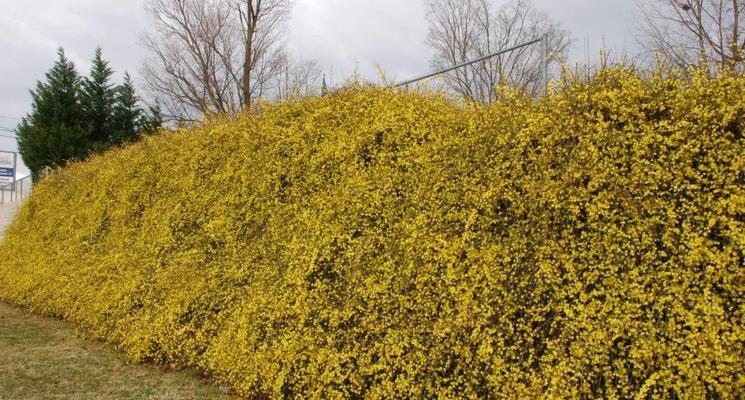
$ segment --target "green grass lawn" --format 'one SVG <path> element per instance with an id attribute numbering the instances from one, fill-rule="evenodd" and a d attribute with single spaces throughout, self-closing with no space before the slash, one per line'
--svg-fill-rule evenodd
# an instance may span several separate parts
<path id="1" fill-rule="evenodd" d="M 201 379 L 196 373 L 189 371 L 167 371 L 143 365 L 128 365 L 123 355 L 106 345 L 83 340 L 76 336 L 70 324 L 59 320 L 28 314 L 14 307 L 0 302 L 0 400 L 43 399 L 210 399 L 235 399 Z"/>

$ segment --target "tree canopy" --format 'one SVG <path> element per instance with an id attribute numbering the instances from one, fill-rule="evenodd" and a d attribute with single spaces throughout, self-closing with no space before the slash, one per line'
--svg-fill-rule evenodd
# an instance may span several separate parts
<path id="1" fill-rule="evenodd" d="M 119 85 L 112 83 L 113 71 L 105 59 L 100 48 L 96 49 L 89 76 L 84 78 L 79 75 L 73 62 L 66 57 L 64 50 L 59 48 L 57 61 L 46 74 L 44 82 L 39 81 L 31 92 L 32 100 L 31 110 L 17 127 L 18 147 L 24 163 L 31 169 L 32 180 L 37 180 L 43 167 L 58 167 L 71 160 L 85 159 L 89 154 L 102 151 L 112 146 L 137 140 L 140 134 L 157 132 L 163 121 L 158 105 L 150 107 L 146 111 L 142 108 L 131 77 L 125 72 L 123 83 Z"/>
<path id="2" fill-rule="evenodd" d="M 41 169 L 46 166 L 53 167 L 61 165 L 68 159 L 83 158 L 86 154 L 89 129 L 81 103 L 81 78 L 78 74 L 73 63 L 66 57 L 64 50 L 60 48 L 56 62 L 46 75 L 46 82 L 37 82 L 36 89 L 31 91 L 32 101 L 32 111 L 23 118 L 17 129 L 18 147 L 24 163 L 31 169 L 32 179 L 36 180 Z"/>

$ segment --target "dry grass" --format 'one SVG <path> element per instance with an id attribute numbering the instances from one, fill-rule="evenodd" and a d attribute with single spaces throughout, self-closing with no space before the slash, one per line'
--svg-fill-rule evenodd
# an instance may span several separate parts
<path id="1" fill-rule="evenodd" d="M 0 302 L 0 400 L 81 399 L 233 399 L 209 384 L 190 371 L 164 371 L 160 369 L 141 365 L 128 365 L 122 355 L 104 344 L 88 342 L 77 337 L 69 323 L 53 319 L 32 315 Z"/>

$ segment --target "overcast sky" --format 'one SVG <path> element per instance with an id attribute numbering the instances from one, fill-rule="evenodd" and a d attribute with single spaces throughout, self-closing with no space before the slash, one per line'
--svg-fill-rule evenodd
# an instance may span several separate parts
<path id="1" fill-rule="evenodd" d="M 55 61 L 57 47 L 63 46 L 82 74 L 87 74 L 95 47 L 101 46 L 119 81 L 124 70 L 130 72 L 139 85 L 139 68 L 144 54 L 138 43 L 139 36 L 148 29 L 149 22 L 141 0 L 0 0 L 0 52 L 3 56 L 0 65 L 0 135 L 9 135 L 1 128 L 13 128 L 30 109 L 29 91 Z M 389 78 L 399 80 L 418 75 L 428 70 L 431 53 L 424 43 L 427 33 L 422 0 L 296 0 L 288 28 L 287 44 L 293 55 L 306 59 L 315 59 L 321 64 L 330 82 L 343 80 L 355 71 L 365 77 L 376 78 L 376 64 L 383 68 Z M 585 40 L 589 38 L 591 55 L 596 54 L 603 44 L 617 52 L 634 51 L 633 26 L 634 0 L 535 0 L 536 7 L 544 10 L 571 32 L 574 43 L 569 62 L 578 62 L 585 59 Z M 0 150 L 15 151 L 15 139 L 0 136 Z M 22 166 L 19 177 L 29 173 Z M 505 4 L 505 0 L 491 0 Z"/>

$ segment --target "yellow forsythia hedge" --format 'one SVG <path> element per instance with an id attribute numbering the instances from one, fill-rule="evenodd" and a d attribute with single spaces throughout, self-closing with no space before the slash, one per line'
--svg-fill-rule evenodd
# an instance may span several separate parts
<path id="1" fill-rule="evenodd" d="M 604 70 L 588 82 L 560 82 L 555 93 L 536 102 L 505 90 L 505 101 L 492 107 L 458 106 L 436 96 L 367 88 L 347 89 L 327 96 L 270 105 L 260 113 L 210 121 L 199 127 L 161 135 L 66 168 L 38 184 L 0 246 L 0 299 L 74 321 L 81 331 L 114 344 L 134 359 L 196 367 L 251 398 L 385 399 L 398 398 L 475 398 L 742 399 L 745 392 L 745 140 L 745 76 L 678 78 L 664 71 L 643 77 L 630 69 Z"/>

